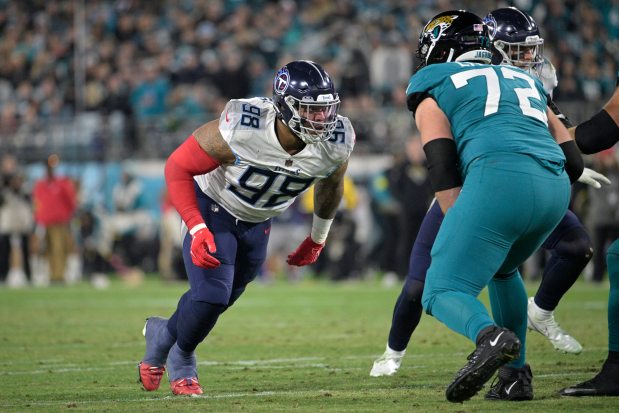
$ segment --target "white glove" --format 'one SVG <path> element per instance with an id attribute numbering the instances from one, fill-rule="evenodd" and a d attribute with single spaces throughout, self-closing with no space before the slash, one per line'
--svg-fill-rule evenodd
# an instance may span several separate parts
<path id="1" fill-rule="evenodd" d="M 553 90 L 558 86 L 558 81 L 555 68 L 553 64 L 545 57 L 543 63 L 540 64 L 541 66 L 537 73 L 539 78 L 542 82 L 544 89 L 548 95 L 553 96 Z"/>
<path id="2" fill-rule="evenodd" d="M 608 185 L 612 182 L 605 176 L 593 170 L 585 167 L 581 175 L 577 180 L 577 181 L 591 186 L 597 189 L 601 188 L 601 183 Z"/>

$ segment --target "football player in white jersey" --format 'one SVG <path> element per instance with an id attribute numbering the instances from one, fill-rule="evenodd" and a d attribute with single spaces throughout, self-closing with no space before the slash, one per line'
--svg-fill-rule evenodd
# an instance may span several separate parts
<path id="1" fill-rule="evenodd" d="M 262 97 L 229 101 L 219 118 L 200 127 L 167 158 L 165 176 L 171 200 L 183 219 L 183 256 L 190 285 L 189 290 L 180 298 L 176 311 L 169 319 L 149 317 L 143 331 L 146 341 L 146 352 L 138 367 L 141 384 L 148 391 L 156 390 L 167 367 L 172 393 L 182 395 L 203 394 L 197 375 L 195 348 L 209 333 L 222 313 L 236 301 L 257 274 L 265 259 L 272 217 L 279 215 L 302 193 L 315 184 L 315 210 L 310 234 L 287 259 L 289 265 L 303 266 L 315 262 L 322 249 L 343 193 L 343 179 L 355 140 L 355 133 L 348 118 L 338 115 L 340 100 L 330 77 L 320 65 L 310 61 L 293 61 L 281 68 L 274 78 L 272 99 Z"/>

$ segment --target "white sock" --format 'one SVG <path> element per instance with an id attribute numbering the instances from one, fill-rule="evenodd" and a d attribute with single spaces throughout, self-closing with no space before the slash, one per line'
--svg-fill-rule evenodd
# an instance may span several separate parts
<path id="1" fill-rule="evenodd" d="M 390 348 L 388 344 L 386 346 L 386 352 L 391 355 L 397 356 L 400 357 L 405 355 L 406 349 L 405 349 L 401 351 L 397 351 Z"/>
<path id="2" fill-rule="evenodd" d="M 535 302 L 535 300 L 532 300 L 532 307 L 535 314 L 541 318 L 547 318 L 553 315 L 553 311 L 545 310 L 539 307 Z"/>

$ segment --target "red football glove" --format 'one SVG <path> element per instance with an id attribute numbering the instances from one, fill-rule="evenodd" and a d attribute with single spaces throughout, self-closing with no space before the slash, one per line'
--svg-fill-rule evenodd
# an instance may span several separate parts
<path id="1" fill-rule="evenodd" d="M 318 258 L 325 244 L 321 244 L 315 243 L 309 235 L 300 245 L 294 252 L 288 255 L 287 262 L 290 265 L 299 266 L 303 266 L 311 264 L 315 262 Z"/>
<path id="2" fill-rule="evenodd" d="M 211 255 L 211 254 L 216 252 L 216 247 L 213 235 L 205 225 L 204 227 L 198 230 L 192 235 L 192 239 L 190 251 L 192 262 L 196 265 L 203 268 L 210 269 L 218 267 L 220 265 L 220 261 Z"/>

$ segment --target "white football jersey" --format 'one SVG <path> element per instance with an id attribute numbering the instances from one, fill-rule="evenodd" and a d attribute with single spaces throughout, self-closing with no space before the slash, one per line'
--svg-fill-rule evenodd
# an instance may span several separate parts
<path id="1" fill-rule="evenodd" d="M 329 140 L 314 144 L 309 144 L 295 155 L 290 155 L 282 148 L 275 133 L 276 110 L 269 98 L 230 100 L 219 118 L 219 131 L 237 158 L 235 164 L 230 166 L 221 166 L 206 174 L 194 178 L 204 193 L 239 220 L 251 222 L 261 222 L 280 214 L 291 205 L 295 198 L 308 189 L 316 180 L 327 177 L 349 158 L 355 142 L 355 133 L 348 118 L 338 116 L 337 127 Z"/>
<path id="2" fill-rule="evenodd" d="M 552 97 L 553 91 L 558 85 L 558 81 L 555 68 L 553 64 L 545 56 L 541 68 L 537 73 L 539 78 L 542 82 L 544 89 L 548 95 Z"/>

